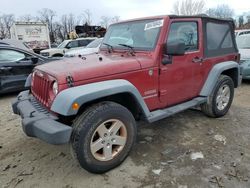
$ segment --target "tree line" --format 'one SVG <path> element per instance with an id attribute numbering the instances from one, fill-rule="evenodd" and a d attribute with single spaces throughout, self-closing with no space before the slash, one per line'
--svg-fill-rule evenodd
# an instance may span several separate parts
<path id="1" fill-rule="evenodd" d="M 74 15 L 73 13 L 68 14 L 64 14 L 60 16 L 57 15 L 56 11 L 47 8 L 43 8 L 37 12 L 36 16 L 33 16 L 29 14 L 23 15 L 17 18 L 16 18 L 14 14 L 4 14 L 0 15 L 0 38 L 10 38 L 11 32 L 11 27 L 15 21 L 24 22 L 38 22 L 47 23 L 50 35 L 50 39 L 52 43 L 58 41 L 62 41 L 66 39 L 69 32 L 70 32 L 75 29 L 76 24 L 77 25 L 82 25 L 86 24 L 91 25 L 93 24 L 93 16 L 89 9 L 84 10 L 82 14 L 78 15 Z M 106 28 L 112 23 L 118 22 L 121 18 L 118 16 L 110 17 L 106 16 L 102 16 L 100 19 L 99 25 L 100 25 Z"/>
<path id="2" fill-rule="evenodd" d="M 93 24 L 93 15 L 89 9 L 84 10 L 82 14 L 78 15 L 74 15 L 73 13 L 58 16 L 56 11 L 46 8 L 39 10 L 35 16 L 28 14 L 16 18 L 14 14 L 4 14 L 0 15 L 0 38 L 10 38 L 10 29 L 12 25 L 15 21 L 21 21 L 25 22 L 36 21 L 47 23 L 49 29 L 51 42 L 62 41 L 66 39 L 68 33 L 74 29 L 76 25 L 82 25 L 86 24 L 91 25 Z M 229 6 L 225 4 L 221 4 L 216 7 L 206 9 L 206 4 L 205 0 L 176 0 L 174 4 L 172 9 L 172 13 L 178 15 L 187 15 L 206 14 L 209 16 L 220 18 L 234 18 L 235 23 L 238 29 L 250 29 L 250 12 L 244 13 L 236 18 L 234 10 Z M 99 25 L 100 25 L 106 28 L 112 23 L 114 23 L 120 20 L 120 16 L 108 17 L 103 15 L 100 19 Z"/>
<path id="3" fill-rule="evenodd" d="M 235 13 L 233 8 L 226 4 L 222 4 L 218 5 L 217 6 L 212 8 L 206 9 L 206 5 L 205 0 L 178 0 L 174 3 L 173 8 L 173 14 L 180 15 L 188 15 L 205 14 L 212 17 L 221 18 L 233 18 L 237 29 L 250 29 L 250 12 L 246 12 L 241 15 L 235 17 Z"/>

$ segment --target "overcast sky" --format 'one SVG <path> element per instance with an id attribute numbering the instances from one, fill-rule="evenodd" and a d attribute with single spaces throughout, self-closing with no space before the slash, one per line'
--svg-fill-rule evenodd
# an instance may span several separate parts
<path id="1" fill-rule="evenodd" d="M 0 9 L 0 13 L 10 13 L 15 14 L 17 18 L 21 15 L 27 14 L 36 15 L 37 10 L 44 8 L 49 8 L 56 11 L 59 16 L 63 14 L 73 13 L 76 15 L 82 14 L 83 10 L 88 9 L 91 11 L 94 23 L 98 23 L 101 16 L 107 16 L 111 17 L 116 16 L 120 16 L 121 20 L 127 19 L 146 16 L 167 14 L 171 14 L 173 4 L 176 0 L 1 0 Z M 236 15 L 246 12 L 250 11 L 250 0 L 206 0 L 206 8 L 216 7 L 219 4 L 227 4 L 235 10 Z"/>

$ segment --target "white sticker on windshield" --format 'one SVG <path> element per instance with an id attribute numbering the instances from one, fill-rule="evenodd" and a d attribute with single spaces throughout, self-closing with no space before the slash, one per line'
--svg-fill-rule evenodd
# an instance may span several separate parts
<path id="1" fill-rule="evenodd" d="M 144 29 L 145 31 L 148 30 L 160 27 L 164 26 L 163 25 L 164 20 L 162 19 L 163 20 L 159 20 L 155 21 L 145 24 L 145 28 Z"/>

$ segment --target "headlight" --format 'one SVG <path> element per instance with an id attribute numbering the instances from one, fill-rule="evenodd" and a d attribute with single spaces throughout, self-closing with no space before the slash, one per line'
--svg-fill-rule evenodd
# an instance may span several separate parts
<path id="1" fill-rule="evenodd" d="M 54 81 L 52 88 L 53 90 L 54 95 L 57 95 L 58 93 L 58 85 L 57 81 Z"/>

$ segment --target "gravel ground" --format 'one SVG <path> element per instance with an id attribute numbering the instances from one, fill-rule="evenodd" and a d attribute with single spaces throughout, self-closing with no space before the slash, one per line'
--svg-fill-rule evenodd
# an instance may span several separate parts
<path id="1" fill-rule="evenodd" d="M 250 138 L 250 83 L 243 83 L 241 87 L 236 91 L 234 102 L 229 112 L 225 117 L 217 119 L 212 119 L 205 116 L 198 110 L 189 110 L 153 124 L 140 123 L 139 128 L 139 132 L 137 144 L 125 162 L 119 167 L 103 175 L 99 175 L 91 174 L 80 168 L 76 161 L 72 157 L 69 149 L 69 145 L 57 146 L 50 145 L 36 139 L 25 136 L 20 125 L 20 118 L 12 113 L 10 105 L 11 101 L 15 98 L 16 94 L 12 94 L 0 96 L 0 187 L 26 187 L 24 188 L 47 187 L 72 188 L 79 187 L 139 187 L 198 188 L 203 187 L 214 188 L 218 187 L 235 188 L 250 188 L 250 146 L 249 142 Z"/>

